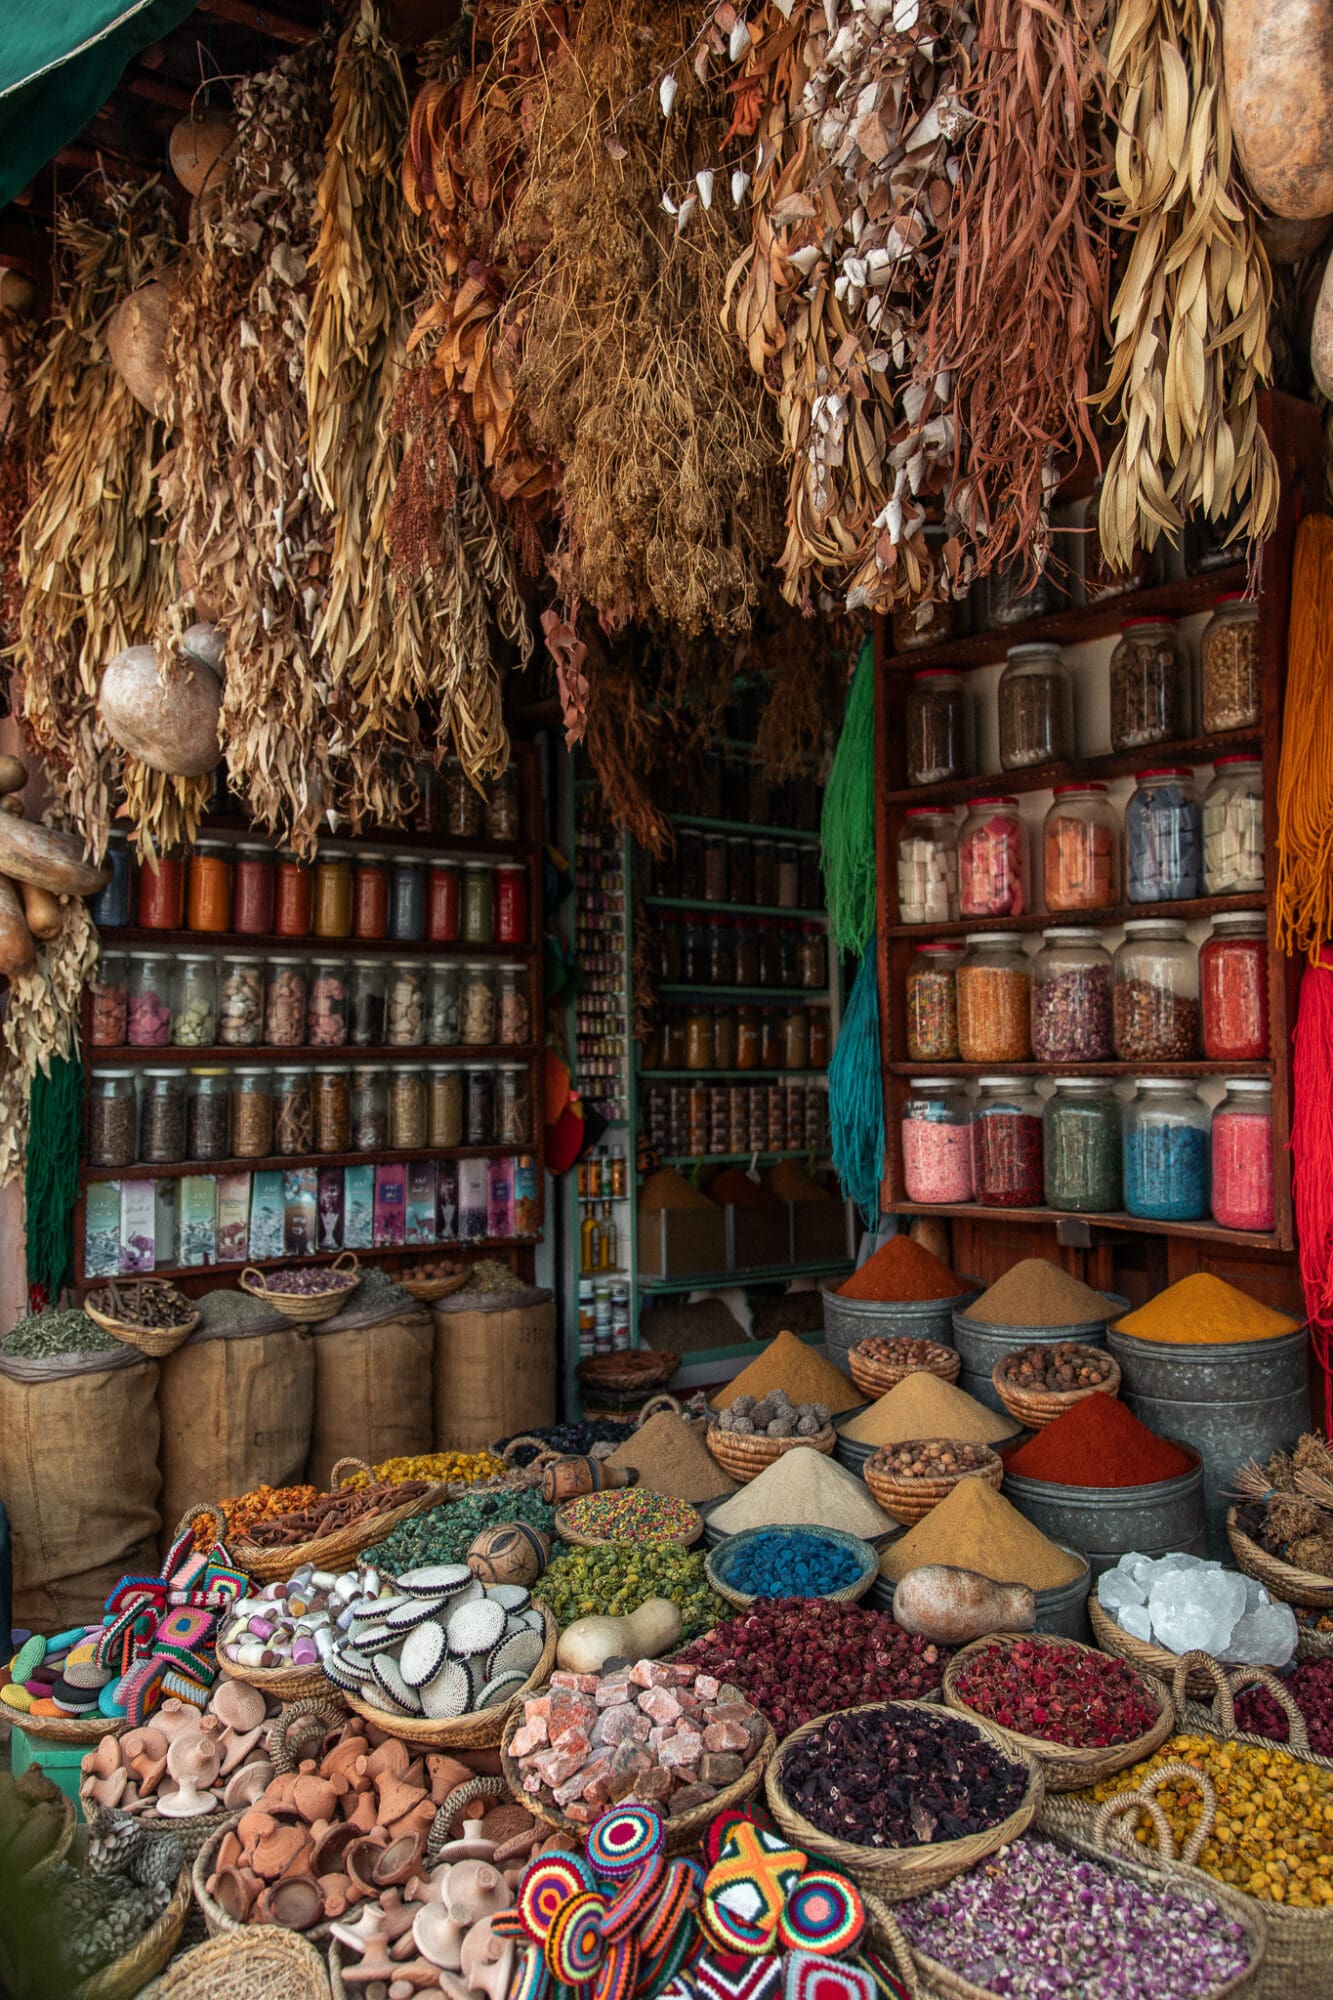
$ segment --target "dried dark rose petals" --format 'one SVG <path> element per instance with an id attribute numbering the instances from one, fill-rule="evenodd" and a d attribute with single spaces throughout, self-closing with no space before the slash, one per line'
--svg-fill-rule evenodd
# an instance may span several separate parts
<path id="1" fill-rule="evenodd" d="M 1100 1748 L 1133 1741 L 1150 1731 L 1159 1718 L 1160 1708 L 1147 1696 L 1137 1676 L 1123 1661 L 1048 1639 L 1027 1638 L 1009 1643 L 998 1642 L 972 1655 L 953 1682 L 959 1698 L 983 1717 L 1018 1734 L 1066 1746 Z"/>
<path id="2" fill-rule="evenodd" d="M 994 1826 L 1015 1811 L 1027 1790 L 1027 1771 L 1006 1758 L 962 1719 L 944 1711 L 894 1705 L 833 1717 L 780 1753 L 780 1783 L 790 1803 L 818 1829 L 857 1846 L 897 1849 L 958 1839 Z"/>

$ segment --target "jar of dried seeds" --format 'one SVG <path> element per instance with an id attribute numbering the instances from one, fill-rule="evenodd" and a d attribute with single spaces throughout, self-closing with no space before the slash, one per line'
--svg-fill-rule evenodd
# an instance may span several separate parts
<path id="1" fill-rule="evenodd" d="M 960 1058 L 968 1063 L 1026 1061 L 1029 1053 L 1029 1030 L 1031 963 L 1022 948 L 1021 940 L 1006 933 L 971 934 L 965 939 L 966 952 L 956 972 L 958 1035 Z"/>
<path id="2" fill-rule="evenodd" d="M 1010 647 L 999 685 L 998 701 L 1001 766 L 1007 770 L 1066 760 L 1074 755 L 1072 691 L 1069 675 L 1057 644 L 1041 643 Z"/>
<path id="3" fill-rule="evenodd" d="M 351 1075 L 351 1148 L 359 1152 L 374 1152 L 383 1150 L 387 1145 L 387 1095 L 383 1072 L 368 1068 L 355 1068 Z"/>
<path id="4" fill-rule="evenodd" d="M 951 943 L 933 942 L 914 947 L 906 979 L 906 1044 L 908 1060 L 949 1062 L 959 1059 L 958 1020 L 955 975 L 962 960 L 962 951 Z"/>
<path id="5" fill-rule="evenodd" d="M 388 1090 L 389 1146 L 409 1151 L 422 1150 L 427 1146 L 428 1121 L 424 1070 L 414 1068 L 396 1068 L 390 1072 Z"/>
<path id="6" fill-rule="evenodd" d="M 143 1075 L 143 1091 L 140 1128 L 140 1158 L 148 1164 L 168 1164 L 180 1162 L 186 1158 L 187 1117 L 186 1112 L 186 1072 L 178 1070 L 146 1070 Z"/>
<path id="7" fill-rule="evenodd" d="M 486 964 L 468 964 L 463 967 L 460 1013 L 460 1041 L 466 1046 L 488 1046 L 496 1043 L 496 1000 L 494 974 Z"/>
<path id="8" fill-rule="evenodd" d="M 352 961 L 349 1030 L 348 1039 L 353 1046 L 367 1048 L 384 1046 L 385 1040 L 385 1018 L 387 969 L 382 958 Z"/>
<path id="9" fill-rule="evenodd" d="M 1033 967 L 1031 1022 L 1031 1042 L 1033 1057 L 1040 1062 L 1103 1062 L 1113 1058 L 1112 961 L 1096 930 L 1084 928 L 1047 929 Z"/>
<path id="10" fill-rule="evenodd" d="M 318 1068 L 314 1076 L 313 1109 L 314 1150 L 321 1153 L 341 1153 L 349 1150 L 351 1142 L 351 1070 L 344 1065 Z"/>
<path id="11" fill-rule="evenodd" d="M 905 721 L 907 783 L 914 786 L 939 783 L 965 776 L 965 699 L 961 675 L 951 669 L 928 669 L 915 673 L 907 699 Z"/>
<path id="12" fill-rule="evenodd" d="M 137 1122 L 134 1073 L 129 1070 L 106 1069 L 92 1071 L 89 1105 L 88 1161 L 92 1167 L 116 1168 L 133 1165 L 136 1157 L 136 1132 Z"/>
<path id="13" fill-rule="evenodd" d="M 453 1149 L 461 1147 L 463 1128 L 463 1106 L 462 1077 L 459 1068 L 434 1064 L 429 1071 L 429 1144 L 432 1148 Z"/>
<path id="14" fill-rule="evenodd" d="M 1122 1139 L 1120 1107 L 1109 1082 L 1097 1079 L 1060 1078 L 1043 1112 L 1043 1169 L 1046 1203 L 1053 1208 L 1078 1213 L 1108 1213 L 1122 1206 Z"/>
<path id="15" fill-rule="evenodd" d="M 277 1072 L 274 1082 L 273 1101 L 273 1151 L 278 1156 L 293 1157 L 309 1154 L 313 1149 L 313 1108 L 312 1071 L 303 1067 Z"/>
<path id="16" fill-rule="evenodd" d="M 1238 594 L 1227 594 L 1214 599 L 1214 614 L 1204 631 L 1201 643 L 1201 693 L 1202 727 L 1206 734 L 1258 726 L 1262 710 L 1259 616 L 1259 604 Z"/>
<path id="17" fill-rule="evenodd" d="M 526 1145 L 530 1138 L 530 1100 L 527 1070 L 517 1065 L 500 1065 L 496 1072 L 495 1110 L 498 1143 L 502 1145 Z"/>
<path id="18" fill-rule="evenodd" d="M 231 1155 L 238 1158 L 258 1158 L 271 1156 L 273 1152 L 273 1096 L 271 1072 L 265 1069 L 241 1069 L 234 1073 L 231 1100 Z"/>
<path id="19" fill-rule="evenodd" d="M 1169 622 L 1139 617 L 1123 624 L 1110 661 L 1111 749 L 1118 752 L 1189 736 L 1192 713 L 1189 656 L 1181 639 Z"/>
<path id="20" fill-rule="evenodd" d="M 1115 1057 L 1122 1062 L 1192 1060 L 1198 1056 L 1200 1025 L 1198 953 L 1182 922 L 1151 919 L 1128 923 L 1113 964 Z"/>
<path id="21" fill-rule="evenodd" d="M 503 967 L 497 975 L 497 1013 L 498 1039 L 501 1044 L 509 1046 L 522 1045 L 528 1041 L 530 1021 L 527 993 L 527 973 L 521 968 Z"/>
<path id="22" fill-rule="evenodd" d="M 205 1162 L 229 1157 L 230 1135 L 230 1075 L 225 1069 L 198 1069 L 190 1072 L 187 1099 L 187 1140 L 186 1157 L 192 1161 Z"/>

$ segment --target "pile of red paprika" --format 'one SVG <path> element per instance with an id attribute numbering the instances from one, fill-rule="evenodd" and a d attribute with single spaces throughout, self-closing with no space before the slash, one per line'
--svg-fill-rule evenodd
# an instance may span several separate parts
<path id="1" fill-rule="evenodd" d="M 1081 1487 L 1106 1488 L 1141 1486 L 1174 1478 L 1190 1470 L 1192 1461 L 1175 1445 L 1145 1427 L 1120 1400 L 1099 1392 L 1074 1404 L 1005 1459 L 1005 1471 L 1040 1482 Z"/>

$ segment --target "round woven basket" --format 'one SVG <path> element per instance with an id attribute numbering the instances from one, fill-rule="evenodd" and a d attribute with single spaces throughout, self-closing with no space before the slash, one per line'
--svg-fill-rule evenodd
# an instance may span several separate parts
<path id="1" fill-rule="evenodd" d="M 567 1502 L 556 1508 L 554 1514 L 554 1529 L 558 1537 L 571 1545 L 590 1548 L 610 1546 L 627 1538 L 612 1536 L 590 1536 L 569 1525 L 569 1509 L 573 1502 Z M 690 1531 L 681 1535 L 642 1542 L 641 1546 L 659 1548 L 671 1547 L 692 1548 L 703 1534 L 704 1525 L 703 1518 L 696 1508 L 691 1507 L 694 1525 Z"/>
<path id="2" fill-rule="evenodd" d="M 489 1708 L 438 1721 L 383 1711 L 349 1692 L 343 1696 L 349 1708 L 390 1735 L 432 1749 L 493 1749 L 500 1744 L 508 1718 L 548 1679 L 555 1662 L 559 1628 L 552 1614 L 542 1605 L 545 1633 L 544 1649 L 527 1681 L 506 1701 Z"/>
<path id="3" fill-rule="evenodd" d="M 944 1477 L 906 1478 L 885 1472 L 882 1462 L 885 1448 L 881 1447 L 867 1459 L 862 1469 L 862 1478 L 878 1505 L 895 1519 L 909 1526 L 921 1521 L 965 1477 L 978 1477 L 996 1492 L 1000 1489 L 1003 1476 L 1003 1464 L 997 1453 L 986 1447 L 976 1447 L 986 1452 L 982 1465 L 970 1471 Z M 957 1443 L 957 1440 L 904 1440 L 908 1443 Z"/>
<path id="4" fill-rule="evenodd" d="M 900 1365 L 872 1359 L 863 1351 L 870 1342 L 862 1342 L 850 1349 L 847 1360 L 853 1384 L 871 1400 L 876 1400 L 913 1372 L 927 1372 L 950 1384 L 957 1382 L 961 1369 L 961 1357 L 955 1350 L 936 1342 L 925 1343 L 930 1351 L 926 1359 Z M 905 1345 L 908 1337 L 899 1335 Z"/>
<path id="5" fill-rule="evenodd" d="M 1152 1726 L 1136 1739 L 1106 1747 L 1072 1746 L 1021 1734 L 980 1715 L 958 1691 L 957 1682 L 970 1659 L 998 1643 L 1011 1645 L 1018 1636 L 1040 1640 L 1041 1634 L 993 1635 L 960 1649 L 947 1664 L 942 1682 L 945 1706 L 974 1720 L 982 1721 L 1014 1750 L 1034 1756 L 1041 1765 L 1048 1793 L 1080 1790 L 1151 1756 L 1176 1729 L 1176 1708 L 1171 1694 L 1158 1680 L 1135 1670 L 1135 1677 L 1145 1697 L 1155 1705 L 1158 1714 Z M 1097 1650 L 1065 1638 L 1050 1642 L 1079 1653 L 1095 1654 Z"/>
<path id="6" fill-rule="evenodd" d="M 740 1779 L 717 1793 L 715 1797 L 687 1812 L 665 1817 L 665 1850 L 668 1855 L 686 1854 L 696 1848 L 704 1830 L 719 1813 L 743 1805 L 757 1790 L 776 1748 L 776 1738 L 770 1727 L 753 1760 Z M 508 1747 L 521 1722 L 521 1710 L 515 1710 L 507 1721 L 500 1747 L 503 1776 L 514 1798 L 521 1801 L 526 1810 L 558 1832 L 582 1842 L 586 1831 L 558 1810 L 545 1804 L 539 1795 L 525 1791 L 522 1772 Z"/>
<path id="7" fill-rule="evenodd" d="M 844 1531 L 818 1526 L 782 1526 L 740 1531 L 706 1554 L 705 1571 L 713 1591 L 734 1608 L 747 1609 L 759 1601 L 758 1596 L 740 1591 L 726 1581 L 723 1570 L 759 1536 L 789 1538 L 800 1534 L 849 1551 L 856 1555 L 861 1566 L 860 1574 L 849 1584 L 834 1590 L 817 1594 L 821 1600 L 849 1602 L 861 1599 L 872 1588 L 878 1573 L 878 1553 L 869 1543 Z"/>
<path id="8" fill-rule="evenodd" d="M 446 1277 L 438 1278 L 413 1278 L 409 1276 L 395 1276 L 394 1281 L 398 1287 L 420 1302 L 431 1303 L 451 1295 L 461 1289 L 471 1274 L 466 1270 Z"/>
<path id="9" fill-rule="evenodd" d="M 1333 1608 L 1333 1579 L 1294 1566 L 1266 1551 L 1238 1525 L 1238 1507 L 1232 1505 L 1226 1516 L 1227 1537 L 1238 1567 L 1267 1588 L 1272 1596 L 1293 1605 L 1322 1610 Z"/>
<path id="10" fill-rule="evenodd" d="M 714 1423 L 709 1425 L 706 1436 L 708 1450 L 718 1464 L 738 1483 L 747 1483 L 788 1451 L 798 1448 L 807 1448 L 827 1455 L 832 1454 L 838 1437 L 831 1423 L 813 1437 L 774 1438 L 724 1432 Z"/>
<path id="11" fill-rule="evenodd" d="M 62 1794 L 62 1821 L 61 1828 L 53 1845 L 26 1868 L 14 1872 L 14 1881 L 26 1881 L 39 1879 L 50 1868 L 65 1858 L 69 1851 L 79 1824 L 79 1816 L 72 1799 Z"/>
<path id="12" fill-rule="evenodd" d="M 402 1522 L 443 1503 L 449 1497 L 447 1484 L 437 1482 L 415 1500 L 356 1522 L 325 1536 L 285 1547 L 264 1547 L 239 1538 L 229 1544 L 235 1564 L 260 1583 L 283 1580 L 307 1562 L 317 1569 L 340 1571 L 367 1549 L 382 1541 Z M 339 1460 L 332 1469 L 330 1491 L 337 1487 L 348 1473 L 365 1472 L 373 1479 L 373 1470 L 362 1460 L 349 1457 Z"/>
<path id="13" fill-rule="evenodd" d="M 1333 1631 L 1322 1631 L 1304 1626 L 1299 1616 L 1299 1608 L 1293 1607 L 1298 1613 L 1297 1619 L 1298 1629 L 1297 1658 L 1301 1661 L 1333 1657 Z"/>
<path id="14" fill-rule="evenodd" d="M 170 1327 L 150 1327 L 136 1323 L 132 1317 L 135 1304 L 148 1280 L 123 1281 L 90 1293 L 83 1302 L 83 1309 L 94 1323 L 120 1341 L 153 1358 L 166 1356 L 182 1345 L 200 1322 L 199 1310 L 192 1311 L 183 1322 Z"/>
<path id="15" fill-rule="evenodd" d="M 3 1709 L 4 1719 L 21 1728 L 26 1735 L 47 1743 L 78 1747 L 93 1748 L 106 1734 L 118 1735 L 128 1726 L 124 1718 L 110 1719 L 98 1713 L 86 1717 L 72 1718 L 37 1715 L 9 1709 L 6 1704 Z"/>
<path id="16" fill-rule="evenodd" d="M 330 1982 L 320 1955 L 303 1936 L 280 1927 L 255 1925 L 213 1937 L 176 1958 L 145 1993 L 142 2000 L 330 2000 Z"/>
<path id="17" fill-rule="evenodd" d="M 225 1677 L 251 1686 L 271 1699 L 284 1703 L 306 1700 L 317 1700 L 328 1694 L 329 1684 L 320 1667 L 264 1669 L 244 1668 L 234 1664 L 218 1652 L 216 1657 L 219 1671 Z"/>
<path id="18" fill-rule="evenodd" d="M 1122 1629 L 1100 1605 L 1096 1585 L 1087 1599 L 1088 1613 L 1097 1645 L 1102 1651 L 1123 1658 L 1135 1667 L 1169 1686 L 1173 1682 L 1180 1656 L 1155 1643 L 1142 1641 Z M 1212 1693 L 1214 1684 L 1207 1674 L 1191 1671 L 1188 1684 L 1188 1693 L 1198 1699 L 1205 1699 Z"/>
<path id="19" fill-rule="evenodd" d="M 351 1285 L 335 1286 L 318 1292 L 294 1294 L 271 1289 L 263 1274 L 252 1265 L 247 1265 L 238 1279 L 240 1289 L 263 1302 L 280 1315 L 299 1323 L 314 1324 L 332 1315 L 351 1298 L 359 1283 L 359 1275 Z M 358 1274 L 358 1260 L 353 1252 L 345 1251 L 329 1265 L 330 1272 Z"/>
<path id="20" fill-rule="evenodd" d="M 782 1762 L 794 1744 L 829 1721 L 829 1716 L 816 1717 L 784 1739 L 766 1774 L 766 1799 L 773 1818 L 795 1846 L 832 1864 L 892 1904 L 908 1900 L 937 1887 L 969 1869 L 1025 1831 L 1042 1807 L 1045 1791 L 1041 1764 L 1030 1752 L 1016 1750 L 1000 1733 L 970 1714 L 958 1719 L 1000 1752 L 1007 1761 L 1024 1769 L 1027 1781 L 1022 1799 L 1013 1812 L 990 1828 L 960 1839 L 896 1849 L 860 1846 L 835 1838 L 808 1821 L 791 1803 L 782 1787 Z M 889 1702 L 861 1705 L 845 1713 L 863 1714 L 915 1708 L 917 1704 Z"/>
<path id="21" fill-rule="evenodd" d="M 189 1869 L 182 1869 L 169 1904 L 157 1921 L 137 1940 L 131 1950 L 69 1989 L 68 2000 L 134 2000 L 146 1984 L 168 1963 L 180 1940 L 190 1908 L 191 1878 Z"/>
<path id="22" fill-rule="evenodd" d="M 1002 1379 L 1004 1360 L 1000 1359 L 992 1370 L 992 1384 L 1006 1411 L 1025 1427 L 1032 1430 L 1040 1430 L 1075 1405 L 1097 1394 L 1117 1395 L 1121 1382 L 1121 1372 L 1118 1363 L 1111 1359 L 1109 1373 L 1104 1381 L 1094 1386 L 1063 1391 L 1050 1391 L 1020 1387 Z M 1108 1359 L 1104 1350 L 1084 1348 L 1082 1352 L 1103 1362 Z"/>
<path id="23" fill-rule="evenodd" d="M 679 1367 L 679 1357 L 676 1353 L 640 1348 L 609 1355 L 587 1357 L 578 1363 L 577 1374 L 587 1394 L 593 1397 L 611 1397 L 620 1401 L 634 1402 L 666 1386 Z"/>

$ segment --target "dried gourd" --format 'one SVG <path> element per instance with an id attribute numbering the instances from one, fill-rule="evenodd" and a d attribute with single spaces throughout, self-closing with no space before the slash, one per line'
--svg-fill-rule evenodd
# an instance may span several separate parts
<path id="1" fill-rule="evenodd" d="M 1333 214 L 1333 0 L 1226 0 L 1224 48 L 1225 97 L 1239 159 L 1252 192 L 1274 215 L 1296 221 Z"/>

